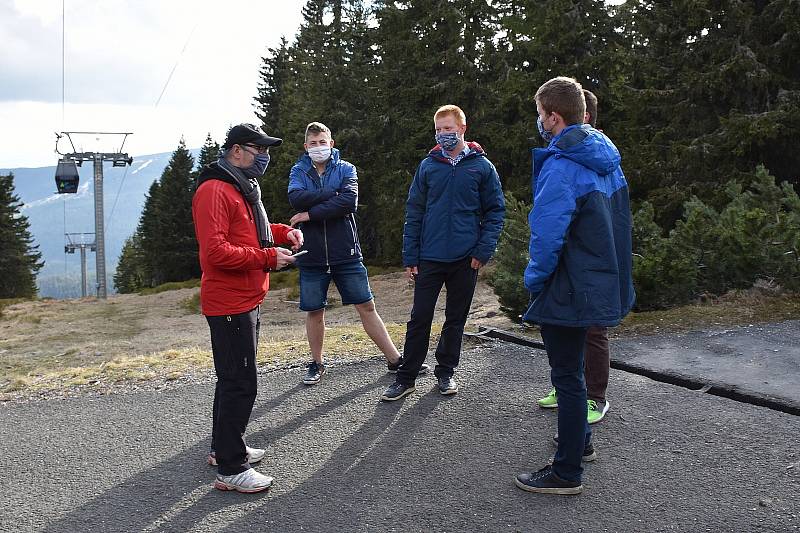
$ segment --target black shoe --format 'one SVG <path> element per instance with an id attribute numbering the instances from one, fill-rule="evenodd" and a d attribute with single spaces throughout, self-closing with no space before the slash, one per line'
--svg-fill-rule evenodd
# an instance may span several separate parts
<path id="1" fill-rule="evenodd" d="M 595 451 L 592 443 L 588 443 L 590 444 L 586 445 L 582 454 L 582 462 L 592 462 L 597 459 L 597 455 Z M 553 436 L 553 441 L 556 446 L 558 446 L 558 434 Z"/>
<path id="2" fill-rule="evenodd" d="M 563 495 L 572 495 L 579 494 L 583 489 L 581 482 L 574 482 L 562 479 L 553 472 L 549 464 L 537 472 L 519 474 L 515 479 L 515 484 L 523 490 L 539 493 Z"/>
<path id="3" fill-rule="evenodd" d="M 399 361 L 395 364 L 389 363 L 387 361 L 387 369 L 388 373 L 396 374 L 399 368 L 403 363 L 404 360 L 402 356 Z M 427 363 L 423 363 L 418 373 L 419 374 L 426 374 L 429 370 L 429 366 Z"/>
<path id="4" fill-rule="evenodd" d="M 313 385 L 317 384 L 320 380 L 322 376 L 326 371 L 326 367 L 323 363 L 319 363 L 315 361 L 311 361 L 311 362 L 307 364 L 307 372 L 302 382 L 307 385 Z"/>
<path id="5" fill-rule="evenodd" d="M 410 394 L 415 391 L 414 385 L 406 385 L 396 381 L 385 390 L 381 397 L 381 400 L 386 401 L 396 401 Z"/>
<path id="6" fill-rule="evenodd" d="M 586 445 L 582 454 L 582 462 L 592 462 L 597 459 L 597 455 L 592 444 L 590 443 Z"/>
<path id="7" fill-rule="evenodd" d="M 452 377 L 438 377 L 438 386 L 439 390 L 442 395 L 452 395 L 457 393 L 459 389 L 457 384 Z"/>

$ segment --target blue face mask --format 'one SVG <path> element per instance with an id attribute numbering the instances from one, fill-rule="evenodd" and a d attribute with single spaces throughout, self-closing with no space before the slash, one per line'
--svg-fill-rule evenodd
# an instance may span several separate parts
<path id="1" fill-rule="evenodd" d="M 460 140 L 456 132 L 451 132 L 447 133 L 440 133 L 435 135 L 436 142 L 445 150 L 449 152 L 454 150 L 457 146 Z"/>
<path id="2" fill-rule="evenodd" d="M 553 134 L 549 131 L 544 130 L 543 124 L 540 117 L 537 117 L 537 127 L 540 135 L 545 142 L 549 143 L 553 139 Z"/>
<path id="3" fill-rule="evenodd" d="M 264 174 L 270 161 L 270 156 L 268 152 L 263 154 L 256 154 L 253 164 L 249 167 L 241 169 L 248 178 L 258 178 Z"/>

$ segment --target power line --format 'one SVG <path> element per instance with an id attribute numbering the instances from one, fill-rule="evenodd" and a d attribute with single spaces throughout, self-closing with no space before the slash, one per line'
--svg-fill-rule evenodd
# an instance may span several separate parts
<path id="1" fill-rule="evenodd" d="M 62 0 L 62 81 L 62 125 L 61 129 L 64 130 L 65 114 L 65 0 Z"/>
<path id="2" fill-rule="evenodd" d="M 111 223 L 113 222 L 113 216 L 118 199 L 126 177 L 128 172 L 129 166 L 126 166 L 122 179 L 118 188 L 112 208 L 109 216 L 106 223 L 107 231 L 110 232 Z"/>
<path id="3" fill-rule="evenodd" d="M 63 200 L 63 215 L 64 233 L 66 236 L 66 196 Z M 65 246 L 64 255 L 64 268 L 65 282 L 68 273 L 67 268 L 67 249 Z"/>
<path id="4" fill-rule="evenodd" d="M 183 55 L 190 41 L 193 34 L 199 23 L 199 19 L 194 25 L 188 36 L 180 53 L 177 59 L 171 70 L 167 79 L 154 105 L 155 108 L 157 108 L 162 98 Z"/>

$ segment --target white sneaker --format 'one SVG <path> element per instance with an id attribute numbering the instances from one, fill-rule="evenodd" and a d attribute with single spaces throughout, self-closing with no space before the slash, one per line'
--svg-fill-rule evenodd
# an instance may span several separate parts
<path id="1" fill-rule="evenodd" d="M 260 462 L 264 458 L 266 451 L 265 449 L 252 448 L 246 445 L 247 461 L 250 464 L 254 464 Z M 207 457 L 207 463 L 213 466 L 217 466 L 216 456 L 214 451 L 211 451 Z"/>
<path id="2" fill-rule="evenodd" d="M 214 486 L 217 489 L 225 491 L 236 491 L 244 493 L 254 493 L 263 491 L 268 489 L 273 482 L 273 478 L 258 472 L 251 468 L 241 473 L 228 476 L 217 475 Z"/>

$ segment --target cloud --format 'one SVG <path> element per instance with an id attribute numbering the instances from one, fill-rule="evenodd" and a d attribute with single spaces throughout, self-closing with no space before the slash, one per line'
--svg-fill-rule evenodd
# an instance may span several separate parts
<path id="1" fill-rule="evenodd" d="M 303 0 L 227 0 L 221 3 L 210 0 L 137 0 L 65 0 L 65 103 L 62 121 L 61 88 L 61 0 L 0 0 L 0 42 L 4 42 L 0 62 L 3 80 L 0 86 L 0 145 L 5 146 L 0 158 L 0 167 L 31 166 L 53 164 L 54 131 L 68 130 L 111 131 L 134 131 L 127 147 L 132 155 L 173 150 L 183 134 L 189 147 L 200 147 L 208 132 L 219 141 L 230 124 L 255 120 L 252 103 L 257 91 L 259 67 L 268 47 L 276 46 L 282 35 L 292 41 L 300 23 Z M 156 102 L 174 66 L 174 73 L 157 107 Z"/>

